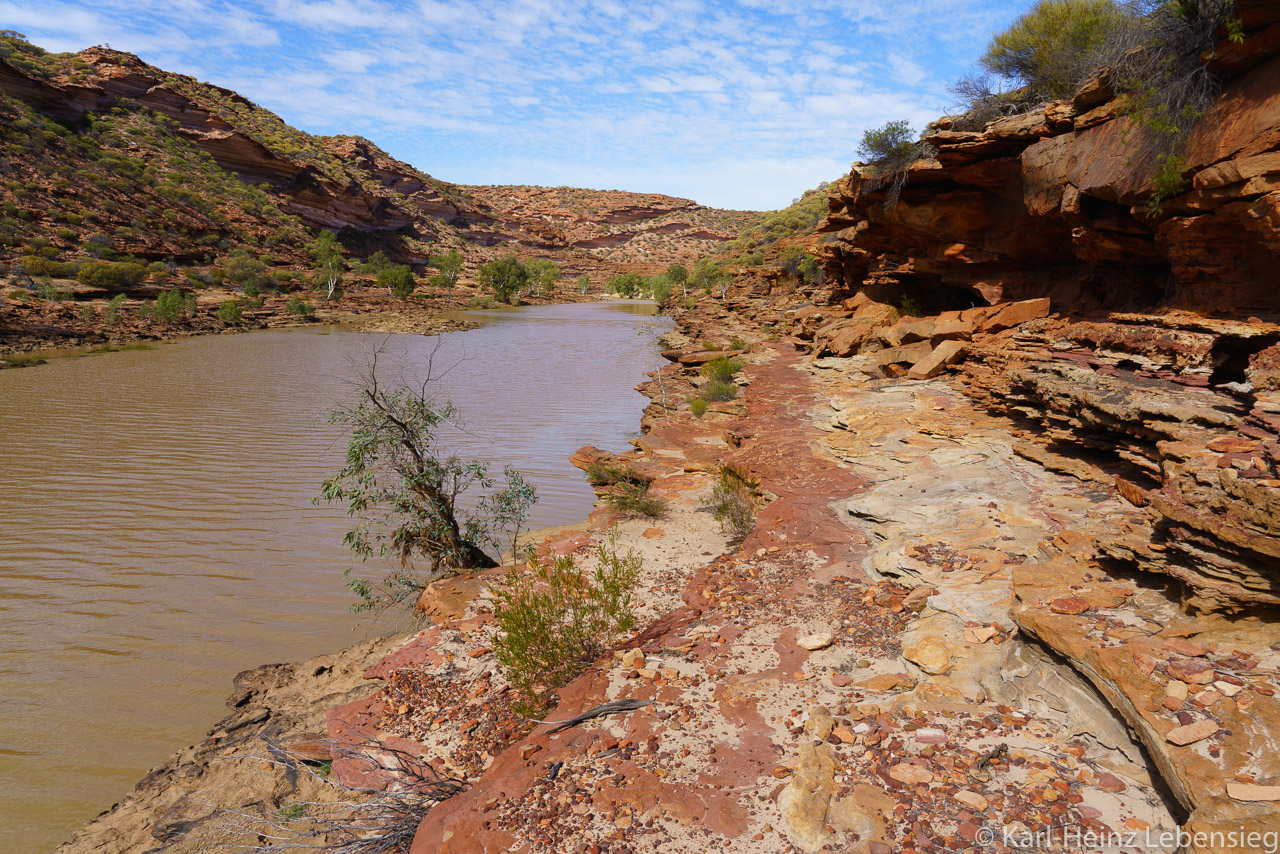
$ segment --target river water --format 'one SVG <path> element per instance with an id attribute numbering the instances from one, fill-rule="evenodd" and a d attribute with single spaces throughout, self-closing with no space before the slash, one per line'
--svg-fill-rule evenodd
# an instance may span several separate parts
<path id="1" fill-rule="evenodd" d="M 585 443 L 620 451 L 636 430 L 645 400 L 633 388 L 656 364 L 654 336 L 669 324 L 640 303 L 586 303 L 466 314 L 483 328 L 436 338 L 409 335 L 379 336 L 306 329 L 187 339 L 152 350 L 58 359 L 36 369 L 0 371 L 0 852 L 45 852 L 127 791 L 148 769 L 201 736 L 223 714 L 231 676 L 243 669 L 332 651 L 390 627 L 348 614 L 352 598 L 340 575 L 353 562 L 340 541 L 349 521 L 341 507 L 311 504 L 322 479 L 338 469 L 346 446 L 324 413 L 351 399 L 357 374 L 379 346 L 379 374 L 417 373 L 437 345 L 434 367 L 451 366 L 439 389 L 462 410 L 468 429 L 455 437 L 461 453 L 496 464 L 512 463 L 536 484 L 540 499 L 530 523 L 536 528 L 580 521 L 592 507 L 593 493 L 566 457 Z"/>

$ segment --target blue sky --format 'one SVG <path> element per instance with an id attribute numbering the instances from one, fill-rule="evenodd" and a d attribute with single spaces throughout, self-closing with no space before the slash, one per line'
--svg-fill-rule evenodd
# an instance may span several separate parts
<path id="1" fill-rule="evenodd" d="M 722 208 L 769 209 L 785 206 L 804 189 L 846 173 L 864 129 L 905 117 L 918 129 L 951 106 L 948 84 L 971 66 L 990 38 L 1030 5 L 1030 0 L 746 0 L 737 4 L 683 0 L 655 3 L 500 0 L 475 3 L 377 0 L 265 0 L 253 4 L 222 0 L 0 0 L 0 28 L 17 29 L 48 50 L 65 51 L 102 43 L 135 53 L 155 65 L 231 88 L 308 132 L 365 135 L 394 155 L 441 179 L 460 183 L 564 185 L 668 193 Z"/>

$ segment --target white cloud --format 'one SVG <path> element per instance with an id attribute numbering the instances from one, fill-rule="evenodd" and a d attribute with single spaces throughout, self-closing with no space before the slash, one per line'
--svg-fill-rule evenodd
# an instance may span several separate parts
<path id="1" fill-rule="evenodd" d="M 801 190 L 845 172 L 864 130 L 903 117 L 920 128 L 951 102 L 944 87 L 972 62 L 990 32 L 1016 14 L 1008 0 L 743 0 L 735 3 L 671 0 L 662 4 L 629 4 L 612 0 L 280 0 L 45 0 L 40 7 L 0 0 L 0 25 L 19 29 L 50 49 L 75 49 L 106 41 L 164 67 L 225 85 L 313 133 L 361 133 L 419 168 L 457 181 L 591 185 L 672 193 L 719 205 L 754 207 L 784 205 Z"/>

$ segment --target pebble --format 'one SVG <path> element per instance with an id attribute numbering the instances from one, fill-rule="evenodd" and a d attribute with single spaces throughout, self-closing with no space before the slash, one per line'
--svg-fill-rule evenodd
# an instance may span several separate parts
<path id="1" fill-rule="evenodd" d="M 1098 779 L 1098 787 L 1106 791 L 1116 793 L 1123 792 L 1127 787 L 1125 783 L 1116 776 L 1108 772 L 1103 772 Z"/>
<path id="2" fill-rule="evenodd" d="M 1165 738 L 1170 743 L 1181 746 L 1191 744 L 1200 741 L 1213 735 L 1219 731 L 1219 727 L 1215 720 L 1206 719 L 1174 728 L 1167 733 Z"/>
<path id="3" fill-rule="evenodd" d="M 1077 615 L 1089 610 L 1091 606 L 1087 601 L 1079 597 L 1063 597 L 1052 600 L 1049 604 L 1050 609 L 1053 613 L 1065 615 Z"/>
<path id="4" fill-rule="evenodd" d="M 889 768 L 889 776 L 898 781 L 912 785 L 933 783 L 934 775 L 926 769 L 912 763 L 901 763 Z"/>
<path id="5" fill-rule="evenodd" d="M 1195 684 L 1208 684 L 1214 680 L 1214 674 L 1212 665 L 1205 661 L 1196 659 L 1181 659 L 1169 662 L 1166 669 L 1169 675 L 1184 682 Z"/>
<path id="6" fill-rule="evenodd" d="M 1216 691 L 1222 695 L 1228 697 L 1233 697 L 1243 689 L 1242 686 L 1236 685 L 1223 681 L 1216 681 L 1213 683 Z"/>
<path id="7" fill-rule="evenodd" d="M 807 650 L 814 651 L 826 648 L 832 644 L 833 640 L 833 635 L 828 632 L 822 632 L 813 634 L 800 638 L 797 642 L 799 646 Z"/>
<path id="8" fill-rule="evenodd" d="M 1228 781 L 1226 785 L 1227 793 L 1233 799 L 1243 801 L 1280 801 L 1280 786 L 1268 786 L 1245 783 L 1234 781 Z"/>
<path id="9" fill-rule="evenodd" d="M 984 796 L 975 792 L 967 791 L 960 791 L 953 796 L 955 800 L 979 812 L 986 810 L 990 804 Z"/>

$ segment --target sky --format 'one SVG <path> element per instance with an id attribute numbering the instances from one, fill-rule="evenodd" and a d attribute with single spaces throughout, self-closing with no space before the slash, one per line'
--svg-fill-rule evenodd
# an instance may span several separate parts
<path id="1" fill-rule="evenodd" d="M 310 133 L 364 135 L 393 155 L 442 180 L 466 184 L 530 184 L 667 193 L 721 208 L 760 210 L 783 208 L 804 190 L 847 173 L 864 131 L 903 118 L 918 130 L 953 106 L 949 84 L 971 68 L 991 37 L 1027 9 L 1031 0 L 749 0 L 737 3 L 685 0 L 656 3 L 556 0 L 485 0 L 481 2 L 362 0 L 92 0 L 0 0 L 0 29 L 15 29 L 50 51 L 73 51 L 101 43 L 137 54 L 148 63 L 230 88 Z"/>

